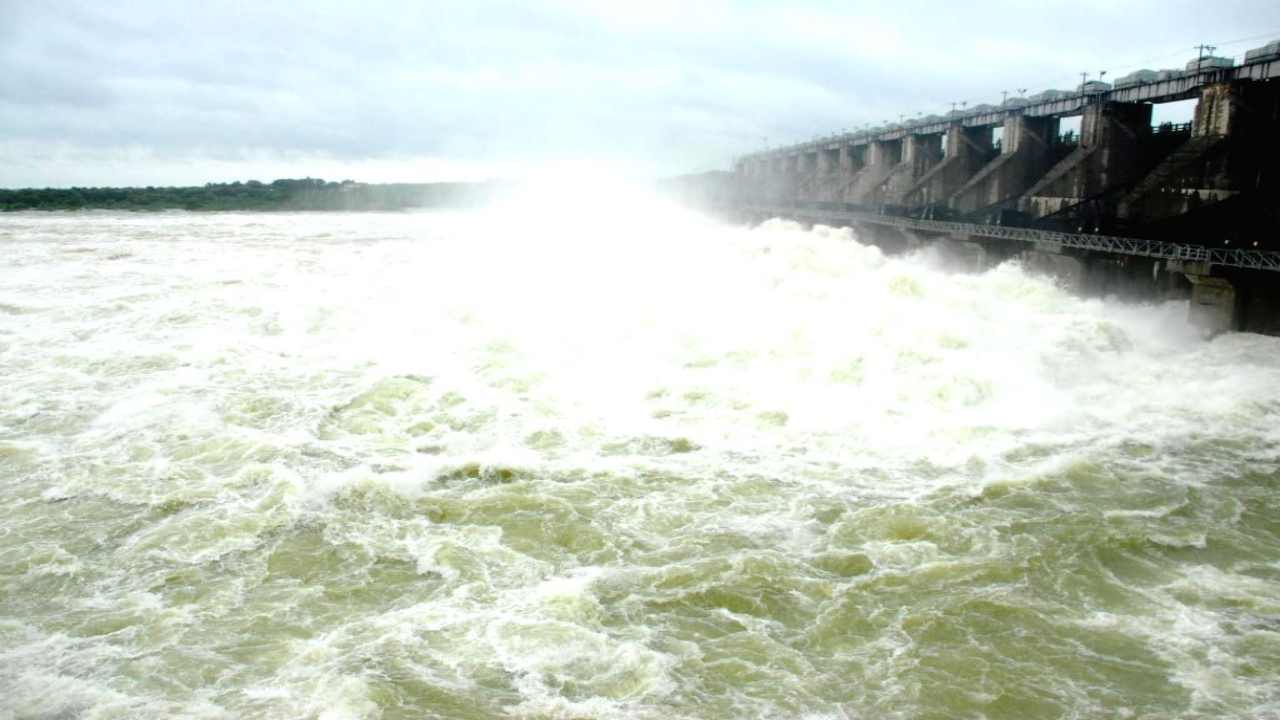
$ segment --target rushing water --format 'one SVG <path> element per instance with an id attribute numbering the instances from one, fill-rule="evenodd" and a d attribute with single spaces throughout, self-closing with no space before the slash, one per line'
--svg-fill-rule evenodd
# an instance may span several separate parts
<path id="1" fill-rule="evenodd" d="M 0 718 L 755 718 L 1276 717 L 1280 701 L 1280 340 L 1236 333 L 1205 342 L 1185 327 L 1185 304 L 1137 306 L 1073 297 L 1010 263 L 979 275 L 951 273 L 930 255 L 886 258 L 847 232 L 772 222 L 753 229 L 723 227 L 640 202 L 583 216 L 530 206 L 477 214 L 8 214 L 0 227 Z"/>

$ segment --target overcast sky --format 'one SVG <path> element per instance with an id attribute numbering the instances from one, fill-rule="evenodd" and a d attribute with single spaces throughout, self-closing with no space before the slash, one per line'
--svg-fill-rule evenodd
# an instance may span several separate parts
<path id="1" fill-rule="evenodd" d="M 999 103 L 1002 90 L 1070 88 L 1084 70 L 1116 76 L 1138 68 L 1180 67 L 1203 41 L 1240 60 L 1245 50 L 1280 37 L 1280 3 L 1274 0 L 962 2 L 817 2 L 734 3 L 692 0 L 609 1 L 321 2 L 134 0 L 125 3 L 0 0 L 0 186 L 192 184 L 237 179 L 314 176 L 369 181 L 420 181 L 525 176 L 559 166 L 597 166 L 649 176 L 729 167 L 734 155 L 849 127 L 950 110 L 951 101 Z"/>

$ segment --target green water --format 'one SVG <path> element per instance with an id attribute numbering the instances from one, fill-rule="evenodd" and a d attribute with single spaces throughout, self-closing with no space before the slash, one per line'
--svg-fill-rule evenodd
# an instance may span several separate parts
<path id="1" fill-rule="evenodd" d="M 931 256 L 886 259 L 843 232 L 775 224 L 735 230 L 647 207 L 644 222 L 616 224 L 616 212 L 513 228 L 507 215 L 12 214 L 0 219 L 0 718 L 1076 718 L 1265 717 L 1280 711 L 1280 342 L 1251 334 L 1202 340 L 1184 326 L 1185 305 L 1135 306 L 1075 298 L 1010 264 L 981 275 L 952 274 Z"/>

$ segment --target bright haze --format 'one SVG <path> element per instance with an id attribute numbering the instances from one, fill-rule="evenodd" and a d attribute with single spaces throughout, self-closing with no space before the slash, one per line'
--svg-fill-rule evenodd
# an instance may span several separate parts
<path id="1" fill-rule="evenodd" d="M 309 176 L 366 181 L 423 181 L 530 176 L 548 168 L 586 165 L 646 176 L 728 168 L 735 155 L 860 125 L 948 111 L 952 102 L 998 103 L 1003 91 L 1071 88 L 1084 72 L 1114 76 L 1145 67 L 1179 67 L 1205 42 L 1238 59 L 1245 50 L 1280 35 L 1280 4 L 1263 0 L 1208 2 L 1067 2 L 966 4 L 950 2 L 883 3 L 572 2 L 248 2 L 0 2 L 0 186 L 149 185 Z"/>

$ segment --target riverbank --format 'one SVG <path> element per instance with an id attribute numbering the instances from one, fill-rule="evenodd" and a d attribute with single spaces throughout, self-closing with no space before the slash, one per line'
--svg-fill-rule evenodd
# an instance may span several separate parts
<path id="1" fill-rule="evenodd" d="M 108 210 L 152 211 L 179 209 L 193 211 L 285 211 L 308 210 L 357 211 L 392 210 L 435 207 L 470 207 L 485 203 L 506 184 L 498 182 L 477 182 L 367 184 L 346 180 L 339 182 L 311 178 L 223 183 L 208 183 L 202 186 L 170 187 L 95 187 L 0 189 L 0 211 L 101 209 Z"/>

